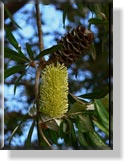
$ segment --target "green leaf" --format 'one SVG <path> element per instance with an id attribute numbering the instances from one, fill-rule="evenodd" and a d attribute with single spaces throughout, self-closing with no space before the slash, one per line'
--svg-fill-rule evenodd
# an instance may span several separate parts
<path id="1" fill-rule="evenodd" d="M 106 24 L 110 23 L 106 20 L 104 20 L 97 18 L 92 18 L 90 19 L 89 20 L 89 24 L 96 24 L 94 25 L 102 24 Z"/>
<path id="2" fill-rule="evenodd" d="M 106 145 L 100 136 L 94 131 L 92 132 L 87 133 L 87 137 L 89 134 L 89 139 L 90 139 L 93 145 L 93 147 L 97 148 L 97 149 L 101 148 L 99 149 L 111 149 L 107 146 L 109 145 Z"/>
<path id="3" fill-rule="evenodd" d="M 65 133 L 67 132 L 67 124 L 65 120 L 63 120 L 60 125 L 59 130 L 59 137 L 63 138 Z"/>
<path id="4" fill-rule="evenodd" d="M 65 22 L 67 15 L 67 11 L 65 10 L 63 10 L 63 28 L 65 28 Z"/>
<path id="5" fill-rule="evenodd" d="M 16 65 L 18 66 L 14 66 L 5 70 L 4 74 L 4 78 L 6 78 L 12 75 L 21 71 L 24 71 L 25 70 L 25 66 L 21 65 Z"/>
<path id="6" fill-rule="evenodd" d="M 55 120 L 50 120 L 52 121 L 49 121 L 45 123 L 48 128 L 55 131 L 58 131 L 58 127 L 59 128 Z"/>
<path id="7" fill-rule="evenodd" d="M 101 130 L 108 136 L 109 136 L 109 130 L 106 129 L 100 122 L 93 120 L 93 123 Z"/>
<path id="8" fill-rule="evenodd" d="M 73 104 L 72 105 L 70 108 L 69 113 L 79 112 L 87 110 L 86 109 L 86 104 L 82 104 L 78 102 L 76 102 Z"/>
<path id="9" fill-rule="evenodd" d="M 108 132 L 109 130 L 109 113 L 105 108 L 102 103 L 101 100 L 97 99 L 96 101 L 95 99 L 95 105 L 97 113 L 98 122 L 102 124 L 106 129 Z"/>
<path id="10" fill-rule="evenodd" d="M 11 14 L 7 8 L 6 8 L 4 4 L 4 8 L 6 13 L 14 25 L 18 28 L 22 29 L 16 22 L 16 20 L 15 22 Z"/>
<path id="11" fill-rule="evenodd" d="M 76 101 L 76 100 L 69 92 L 68 97 L 68 99 L 71 104 L 75 103 Z"/>
<path id="12" fill-rule="evenodd" d="M 84 8 L 83 1 L 77 0 L 75 1 L 77 6 L 78 6 L 78 9 L 82 11 Z"/>
<path id="13" fill-rule="evenodd" d="M 83 95 L 77 96 L 79 97 L 89 99 L 98 99 L 102 98 L 108 94 L 109 90 L 109 88 L 107 87 L 104 88 L 96 90 L 91 93 L 88 93 Z"/>
<path id="14" fill-rule="evenodd" d="M 78 131 L 78 138 L 80 145 L 86 147 L 86 148 L 90 146 L 89 145 L 86 140 L 84 134 L 82 132 Z"/>
<path id="15" fill-rule="evenodd" d="M 58 135 L 56 131 L 49 129 L 47 129 L 46 134 L 47 137 L 51 139 L 51 141 L 55 144 L 57 144 Z"/>
<path id="16" fill-rule="evenodd" d="M 25 72 L 23 73 L 19 76 L 15 82 L 14 87 L 14 94 L 15 96 L 17 86 L 19 82 L 25 74 Z"/>
<path id="17" fill-rule="evenodd" d="M 104 98 L 100 99 L 106 110 L 109 111 L 109 94 L 107 94 Z"/>
<path id="18" fill-rule="evenodd" d="M 88 103 L 86 104 L 90 103 L 86 101 L 77 97 L 77 96 L 72 95 L 74 94 L 69 93 L 68 96 L 69 102 L 72 104 L 76 102 L 83 103 L 81 104 L 85 104 Z M 79 97 L 80 97 L 80 96 L 79 95 Z"/>
<path id="19" fill-rule="evenodd" d="M 32 123 L 32 124 L 28 133 L 28 134 L 27 138 L 25 142 L 25 146 L 28 148 L 31 147 L 31 142 L 32 134 L 34 129 L 35 123 L 35 119 Z"/>
<path id="20" fill-rule="evenodd" d="M 4 48 L 4 55 L 5 57 L 15 61 L 18 62 L 22 62 L 20 63 L 25 62 L 23 63 L 28 62 L 28 59 L 22 54 L 18 53 L 15 51 L 9 48 Z"/>
<path id="21" fill-rule="evenodd" d="M 9 146 L 10 146 L 12 139 L 16 132 L 20 127 L 25 119 L 23 119 L 15 128 L 12 133 L 9 139 Z"/>
<path id="22" fill-rule="evenodd" d="M 26 44 L 26 48 L 29 56 L 32 61 L 34 58 L 34 54 L 32 50 L 30 45 L 27 43 Z"/>
<path id="23" fill-rule="evenodd" d="M 68 132 L 67 133 L 69 138 L 70 144 L 73 146 L 77 146 L 77 142 L 76 133 L 75 131 L 73 122 L 69 119 L 68 118 L 66 119 L 68 126 L 67 130 Z"/>
<path id="24" fill-rule="evenodd" d="M 59 45 L 56 45 L 52 47 L 42 51 L 41 50 L 40 54 L 35 58 L 38 59 L 48 54 L 54 53 L 56 51 L 60 49 L 62 49 L 62 45 L 61 44 L 57 44 Z"/>
<path id="25" fill-rule="evenodd" d="M 93 42 L 90 47 L 90 50 L 92 58 L 95 62 L 96 59 L 96 52 Z"/>
<path id="26" fill-rule="evenodd" d="M 80 132 L 84 133 L 89 132 L 94 130 L 93 127 L 92 123 L 89 116 L 87 115 L 79 115 L 79 119 L 77 123 L 76 123 L 78 128 Z"/>
<path id="27" fill-rule="evenodd" d="M 18 51 L 20 49 L 19 45 L 17 41 L 13 35 L 9 28 L 5 28 L 6 32 L 6 36 L 10 43 L 11 45 L 12 43 L 13 47 L 17 49 Z"/>

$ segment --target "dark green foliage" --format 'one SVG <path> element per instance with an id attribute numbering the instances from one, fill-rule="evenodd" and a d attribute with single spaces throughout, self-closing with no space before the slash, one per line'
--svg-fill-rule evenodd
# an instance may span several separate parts
<path id="1" fill-rule="evenodd" d="M 32 50 L 30 45 L 27 43 L 26 44 L 26 48 L 30 59 L 33 60 L 34 60 L 34 54 Z"/>
<path id="2" fill-rule="evenodd" d="M 59 44 L 57 45 L 42 51 L 41 50 L 40 54 L 35 58 L 38 59 L 48 54 L 50 54 L 56 51 L 57 50 L 61 49 L 62 47 L 63 46 Z"/>
<path id="3" fill-rule="evenodd" d="M 4 6 L 4 9 L 6 13 L 11 20 L 12 22 L 16 27 L 21 29 L 21 27 L 16 23 L 8 9 Z"/>
<path id="4" fill-rule="evenodd" d="M 48 0 L 47 5 L 51 4 L 55 6 L 57 11 L 58 10 L 62 11 L 63 17 L 61 24 L 69 33 L 71 29 L 76 27 L 82 23 L 89 30 L 93 25 L 97 30 L 96 34 L 94 31 L 94 40 L 88 53 L 81 55 L 79 59 L 70 66 L 67 71 L 71 71 L 69 75 L 69 93 L 68 97 L 69 103 L 69 107 L 68 111 L 58 122 L 51 118 L 48 122 L 44 122 L 41 115 L 39 115 L 42 123 L 42 131 L 52 146 L 56 146 L 57 149 L 67 149 L 69 148 L 79 150 L 83 149 L 87 150 L 94 149 L 110 149 L 108 142 L 110 134 L 109 126 L 109 110 L 109 94 L 110 90 L 109 83 L 110 80 L 109 75 L 109 38 L 110 40 L 109 31 L 109 3 L 88 3 L 84 1 L 75 0 L 75 7 L 68 1 L 60 3 L 59 1 L 53 1 Z M 32 136 L 37 120 L 37 116 L 28 113 L 28 108 L 32 108 L 36 105 L 36 101 L 34 100 L 35 92 L 34 86 L 35 78 L 35 72 L 32 63 L 36 63 L 46 55 L 51 55 L 57 51 L 62 50 L 62 45 L 58 44 L 42 51 L 39 54 L 38 48 L 38 44 L 32 43 L 34 35 L 29 39 L 29 43 L 27 40 L 20 46 L 12 32 L 18 29 L 14 29 L 9 25 L 5 26 L 5 38 L 6 40 L 4 52 L 5 60 L 5 85 L 14 85 L 14 95 L 16 92 L 16 88 L 19 88 L 21 84 L 24 88 L 24 89 L 17 100 L 22 102 L 21 98 L 26 95 L 27 101 L 22 105 L 28 105 L 26 110 L 23 114 L 22 109 L 12 110 L 6 104 L 9 98 L 5 98 L 5 137 L 5 145 L 10 148 L 11 142 L 14 137 L 24 135 L 23 126 L 30 120 L 33 122 L 27 132 L 28 134 L 23 147 L 22 148 L 32 149 L 33 147 L 37 147 L 37 149 L 50 149 L 46 141 L 39 136 L 37 140 L 33 141 Z M 5 10 L 15 27 L 19 27 L 7 9 Z M 6 78 L 12 75 L 12 79 L 7 82 Z M 91 10 L 92 18 L 87 17 Z M 81 95 L 76 96 L 73 94 L 81 92 Z M 59 38 L 63 37 L 61 33 L 58 37 Z M 60 137 L 63 142 L 58 142 Z M 67 23 L 66 19 L 68 19 L 69 24 L 65 24 Z M 86 23 L 88 18 L 88 26 Z M 32 103 L 31 107 L 30 107 L 30 103 Z M 82 94 L 82 89 L 84 90 Z M 69 41 L 71 46 L 70 39 Z"/>
<path id="5" fill-rule="evenodd" d="M 29 130 L 27 138 L 25 142 L 25 147 L 27 148 L 31 148 L 31 142 L 32 134 L 34 129 L 35 123 L 35 119 L 32 123 L 32 124 Z"/>
<path id="6" fill-rule="evenodd" d="M 4 78 L 6 78 L 14 74 L 19 72 L 23 72 L 25 68 L 25 66 L 19 65 L 12 67 L 5 70 L 4 74 Z"/>
<path id="7" fill-rule="evenodd" d="M 9 48 L 6 48 L 5 46 L 4 50 L 4 54 L 5 58 L 9 58 L 10 59 L 20 63 L 20 62 L 23 63 L 28 62 L 28 60 L 24 55 L 13 50 Z"/>

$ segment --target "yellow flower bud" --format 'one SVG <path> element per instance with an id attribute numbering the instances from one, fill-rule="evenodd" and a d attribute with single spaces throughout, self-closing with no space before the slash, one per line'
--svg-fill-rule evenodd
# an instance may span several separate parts
<path id="1" fill-rule="evenodd" d="M 46 67 L 42 72 L 41 77 L 42 81 L 40 87 L 40 103 L 39 101 L 40 107 L 40 112 L 41 112 L 48 116 L 52 118 L 59 118 L 63 116 L 63 114 L 67 112 L 68 108 L 68 77 L 67 68 L 62 64 L 57 63 L 57 65 L 51 64 L 47 66 Z"/>

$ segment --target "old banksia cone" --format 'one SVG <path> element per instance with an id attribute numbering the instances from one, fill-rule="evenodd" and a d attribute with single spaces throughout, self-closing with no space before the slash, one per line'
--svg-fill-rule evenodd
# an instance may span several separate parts
<path id="1" fill-rule="evenodd" d="M 57 63 L 56 65 L 52 64 L 46 66 L 41 75 L 42 83 L 41 81 L 40 90 L 40 112 L 52 118 L 59 118 L 63 116 L 63 114 L 67 112 L 68 108 L 68 79 L 67 68 L 62 64 Z"/>
<path id="2" fill-rule="evenodd" d="M 74 29 L 69 33 L 62 38 L 59 42 L 59 44 L 61 44 L 63 48 L 56 51 L 52 54 L 49 60 L 50 64 L 52 62 L 58 62 L 62 64 L 63 63 L 66 65 L 64 66 L 68 66 L 77 60 L 82 56 L 89 51 L 91 45 L 94 38 L 94 36 L 92 32 L 84 27 L 85 26 L 78 26 L 78 27 Z"/>

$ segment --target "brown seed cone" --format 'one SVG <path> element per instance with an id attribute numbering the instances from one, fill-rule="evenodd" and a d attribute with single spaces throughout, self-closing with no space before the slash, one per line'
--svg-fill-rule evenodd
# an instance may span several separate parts
<path id="1" fill-rule="evenodd" d="M 87 53 L 94 38 L 94 36 L 92 32 L 87 29 L 83 26 L 78 26 L 78 27 L 74 29 L 60 40 L 59 43 L 64 47 L 60 50 L 58 50 L 51 55 L 49 60 L 48 62 L 49 64 L 52 63 L 58 62 L 62 64 L 63 62 L 65 66 L 68 66 L 74 62 L 81 56 L 86 53 Z"/>

